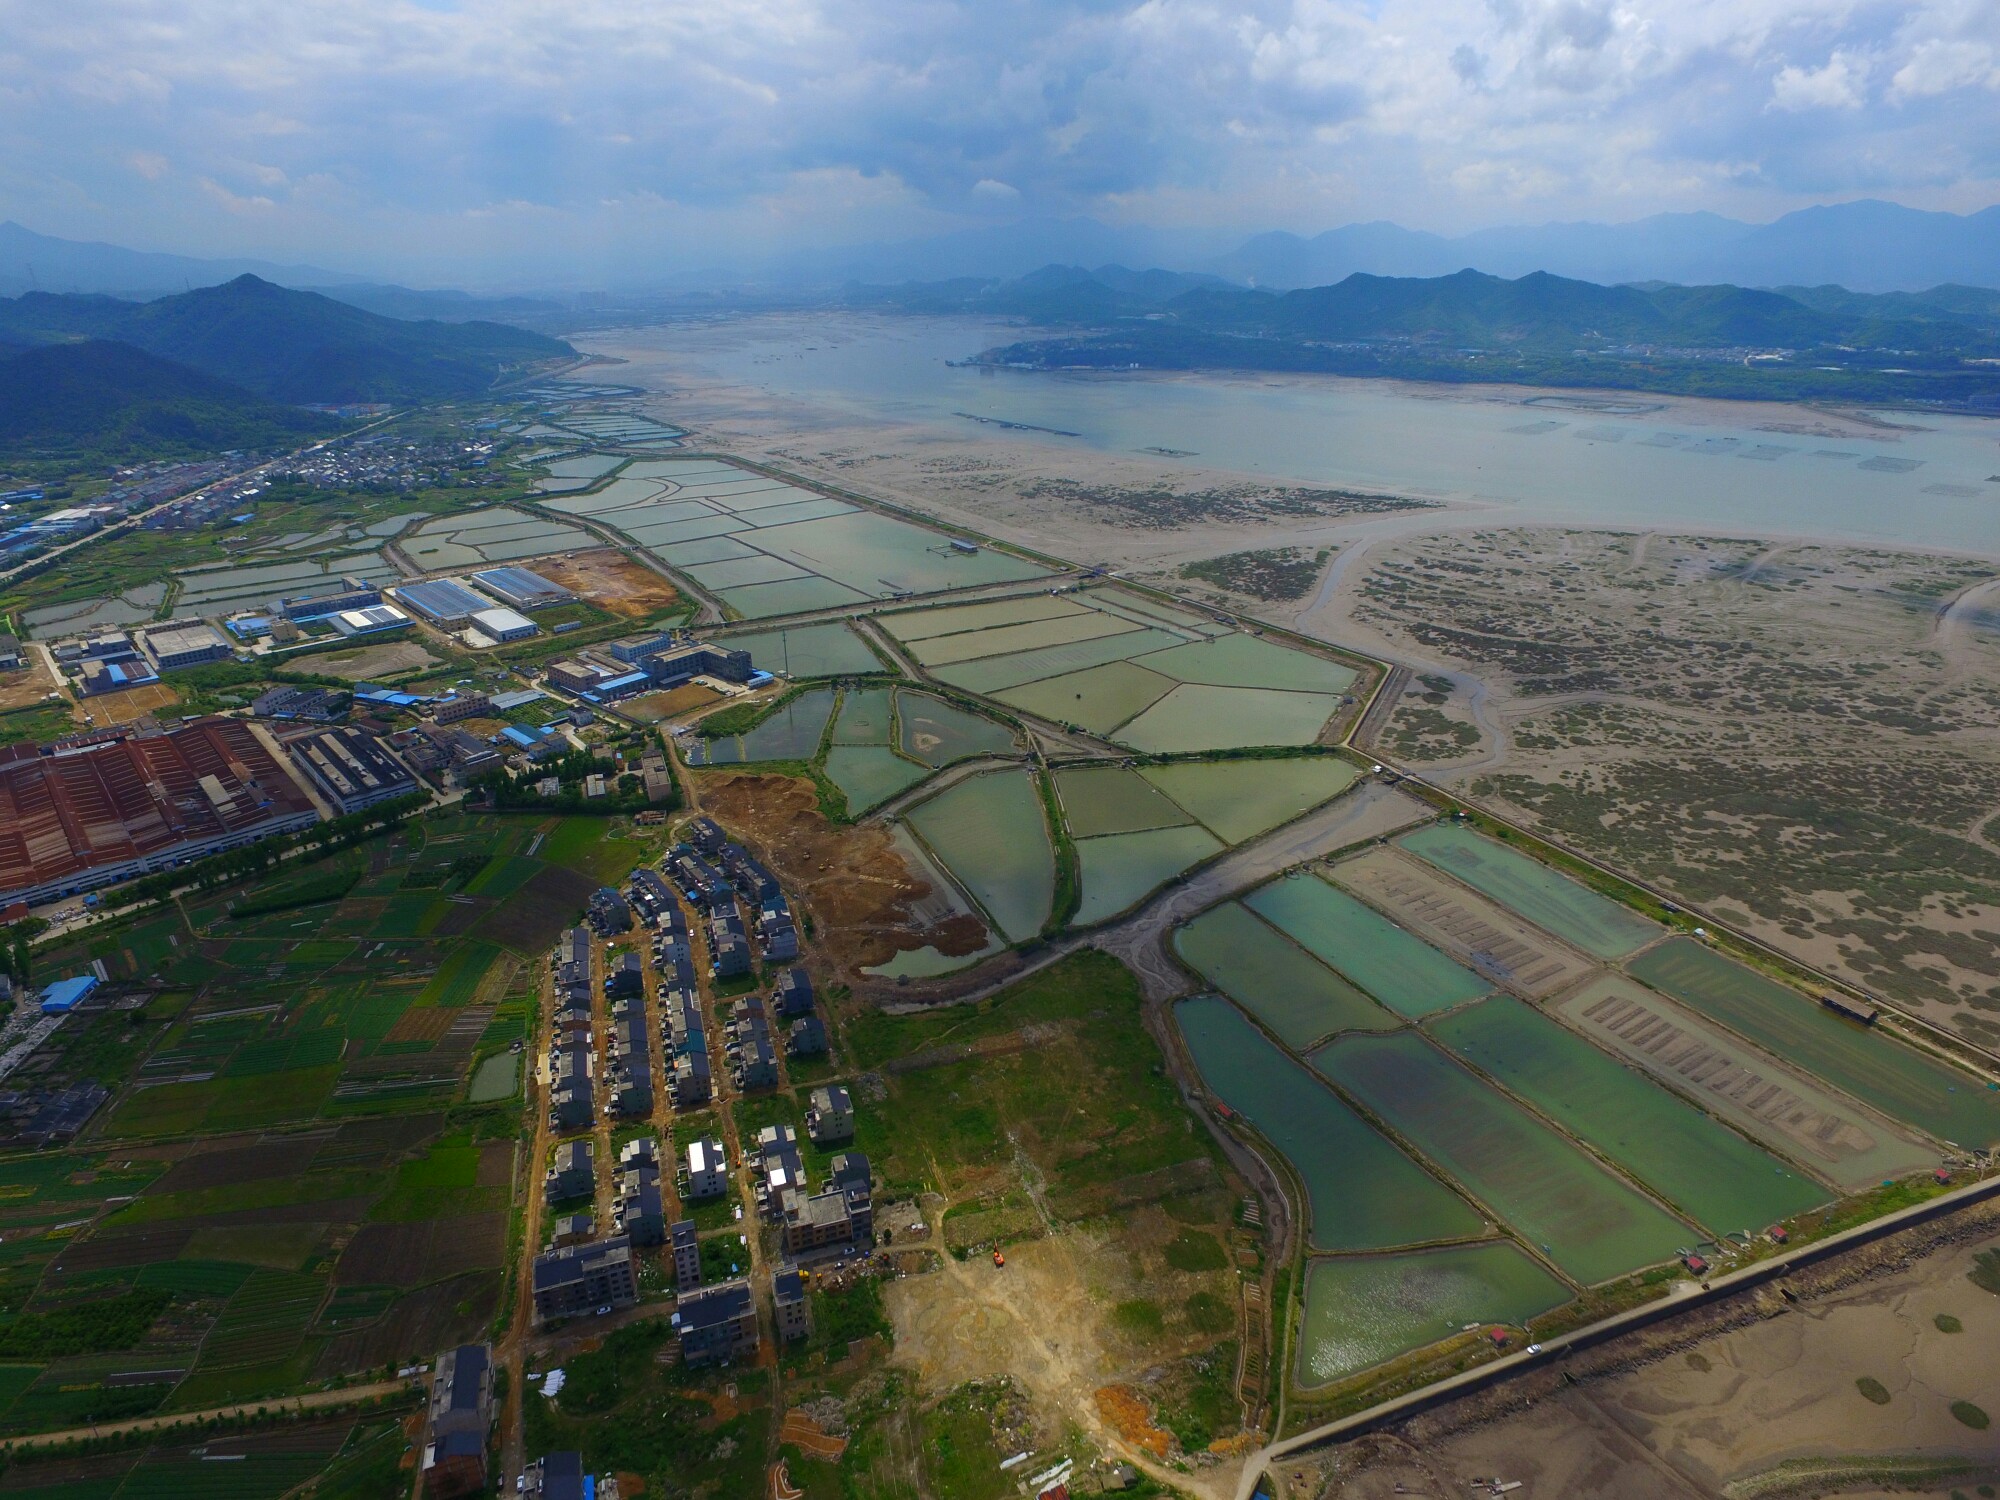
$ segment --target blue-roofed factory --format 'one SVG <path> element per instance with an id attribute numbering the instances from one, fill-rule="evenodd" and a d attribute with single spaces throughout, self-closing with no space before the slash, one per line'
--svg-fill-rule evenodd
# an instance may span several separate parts
<path id="1" fill-rule="evenodd" d="M 440 579 L 398 586 L 393 593 L 399 602 L 431 622 L 442 625 L 464 624 L 477 612 L 490 608 L 492 601 L 451 579 Z"/>
<path id="2" fill-rule="evenodd" d="M 50 1015 L 66 1014 L 97 988 L 99 981 L 94 975 L 85 974 L 51 982 L 41 993 L 40 1006 L 42 1013 Z"/>
<path id="3" fill-rule="evenodd" d="M 531 610 L 571 601 L 575 596 L 572 591 L 528 569 L 509 566 L 480 571 L 471 575 L 472 581 L 513 608 L 521 610 Z"/>

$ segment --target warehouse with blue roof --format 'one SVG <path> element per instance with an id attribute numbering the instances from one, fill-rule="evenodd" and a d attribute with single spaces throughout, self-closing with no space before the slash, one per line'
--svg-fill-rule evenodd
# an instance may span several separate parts
<path id="1" fill-rule="evenodd" d="M 470 620 L 474 614 L 492 607 L 492 601 L 451 579 L 437 579 L 402 585 L 393 590 L 397 601 L 432 623 L 440 625 L 460 625 Z"/>

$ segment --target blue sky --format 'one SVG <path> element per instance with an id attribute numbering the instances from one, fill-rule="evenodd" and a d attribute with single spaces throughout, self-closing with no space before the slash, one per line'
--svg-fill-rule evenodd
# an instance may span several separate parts
<path id="1" fill-rule="evenodd" d="M 1498 224 L 1706 209 L 1759 221 L 1812 202 L 1867 196 L 1965 212 L 2000 201 L 2000 2 L 1869 4 L 1862 0 L 1029 0 L 429 0 L 0 0 L 0 213 L 44 232 L 196 254 L 257 254 L 391 275 L 468 282 L 701 267 L 822 246 L 924 235 L 1028 216 L 1089 215 L 1113 224 L 1310 231 L 1375 217 L 1447 232 Z"/>

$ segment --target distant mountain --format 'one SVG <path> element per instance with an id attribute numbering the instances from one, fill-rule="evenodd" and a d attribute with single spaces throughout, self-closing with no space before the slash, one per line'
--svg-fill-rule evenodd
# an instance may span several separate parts
<path id="1" fill-rule="evenodd" d="M 25 349 L 0 348 L 0 463 L 68 458 L 117 463 L 136 458 L 193 455 L 238 448 L 266 449 L 292 446 L 332 426 L 328 420 L 296 408 L 279 405 L 192 368 L 165 360 L 123 343 L 87 340 Z"/>
<path id="2" fill-rule="evenodd" d="M 1990 409 L 2000 393 L 2000 372 L 1982 363 L 2000 355 L 2000 330 L 1987 293 L 1943 287 L 1921 297 L 1869 295 L 1822 289 L 1814 304 L 1777 293 L 1728 285 L 1602 285 L 1536 272 L 1513 281 L 1467 270 L 1436 278 L 1392 278 L 1356 273 L 1333 285 L 1276 293 L 1224 285 L 1197 286 L 1146 312 L 1098 319 L 1091 331 L 1017 343 L 980 356 L 989 363 L 1045 367 L 1244 368 L 1380 375 L 1435 381 L 1490 381 L 1666 390 L 1785 399 L 1816 395 Z M 1053 327 L 1074 327 L 1076 319 L 1052 318 Z"/>
<path id="3" fill-rule="evenodd" d="M 1449 238 L 1380 222 L 1347 226 L 1307 239 L 1284 233 L 1260 234 L 1209 267 L 1230 280 L 1281 289 L 1330 284 L 1355 273 L 1428 278 L 1467 268 L 1509 278 L 1539 271 L 1603 283 L 1650 280 L 1764 286 L 1828 283 L 1863 292 L 1914 291 L 1944 283 L 2000 287 L 2000 207 L 1967 216 L 1926 212 L 1872 200 L 1803 209 L 1762 226 L 1704 213 L 1659 215 L 1624 224 L 1565 223 L 1492 229 Z"/>
<path id="4" fill-rule="evenodd" d="M 106 293 L 141 298 L 218 284 L 248 273 L 286 286 L 333 286 L 361 279 L 312 266 L 288 266 L 247 258 L 209 259 L 134 250 L 103 243 L 74 241 L 38 234 L 13 221 L 0 222 L 0 296 L 16 296 L 28 291 Z"/>
<path id="5" fill-rule="evenodd" d="M 429 319 L 444 322 L 495 321 L 506 322 L 557 317 L 568 311 L 560 302 L 524 296 L 483 297 L 456 290 L 415 290 L 395 284 L 361 284 L 304 287 L 327 297 L 387 317 L 408 320 Z"/>
<path id="6" fill-rule="evenodd" d="M 1114 263 L 1091 270 L 1075 265 L 1049 264 L 1013 280 L 961 278 L 939 282 L 914 282 L 890 287 L 849 285 L 839 299 L 848 306 L 888 306 L 911 312 L 980 314 L 1021 317 L 1046 325 L 1090 324 L 1158 309 L 1176 297 L 1193 290 L 1229 287 L 1219 276 L 1154 269 L 1139 272 Z"/>
<path id="7" fill-rule="evenodd" d="M 299 404 L 377 401 L 403 403 L 478 396 L 506 375 L 576 353 L 566 342 L 489 322 L 412 322 L 381 316 L 314 293 L 290 290 L 246 274 L 226 284 L 141 303 L 94 296 L 56 296 L 38 292 L 0 303 L 0 338 L 45 343 L 81 338 L 121 341 L 227 381 L 272 400 Z"/>

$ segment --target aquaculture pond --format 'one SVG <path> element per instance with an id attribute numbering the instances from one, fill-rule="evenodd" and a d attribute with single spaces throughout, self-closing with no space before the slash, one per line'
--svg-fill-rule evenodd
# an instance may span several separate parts
<path id="1" fill-rule="evenodd" d="M 1310 755 L 1301 757 L 1181 762 L 1143 767 L 1139 774 L 1228 844 L 1238 843 L 1280 826 L 1344 792 L 1358 776 L 1358 768 L 1332 756 Z"/>
<path id="2" fill-rule="evenodd" d="M 848 816 L 856 818 L 933 774 L 931 768 L 904 758 L 885 746 L 859 745 L 835 745 L 827 753 L 824 763 L 824 773 L 846 796 Z"/>
<path id="3" fill-rule="evenodd" d="M 833 622 L 719 636 L 720 643 L 750 652 L 755 666 L 799 680 L 813 677 L 856 676 L 889 670 L 849 626 Z"/>
<path id="4" fill-rule="evenodd" d="M 1459 1333 L 1468 1323 L 1520 1326 L 1571 1299 L 1570 1289 L 1527 1254 L 1507 1241 L 1399 1253 L 1320 1259 L 1310 1263 L 1304 1287 L 1304 1315 L 1295 1376 L 1301 1386 L 1321 1386 Z"/>
<path id="5" fill-rule="evenodd" d="M 1521 852 L 1453 824 L 1437 824 L 1404 836 L 1399 842 L 1412 853 L 1549 932 L 1596 957 L 1608 959 L 1624 957 L 1663 934 L 1661 928 L 1622 905 L 1553 870 Z"/>
<path id="6" fill-rule="evenodd" d="M 1859 1099 L 1951 1143 L 1985 1149 L 2000 1141 L 2000 1093 L 1971 1075 L 1926 1057 L 1881 1032 L 1842 1019 L 1796 992 L 1718 954 L 1693 938 L 1677 938 L 1645 953 L 1627 965 L 1634 975 L 1783 1057 L 1796 1062 Z"/>
<path id="7" fill-rule="evenodd" d="M 1302 874 L 1268 883 L 1245 899 L 1250 907 L 1395 1012 L 1413 1018 L 1485 995 L 1493 988 L 1486 980 L 1415 938 L 1357 900 L 1315 876 Z"/>
<path id="8" fill-rule="evenodd" d="M 684 743 L 690 764 L 725 764 L 745 762 L 810 759 L 816 755 L 837 696 L 832 688 L 808 689 L 780 706 L 745 735 L 706 740 L 692 736 Z"/>
<path id="9" fill-rule="evenodd" d="M 1301 746 L 1313 744 L 1340 703 L 1334 695 L 1185 683 L 1116 731 L 1117 741 L 1147 753 L 1185 753 L 1247 747 Z"/>
<path id="10" fill-rule="evenodd" d="M 1201 827 L 1181 826 L 1108 835 L 1076 840 L 1083 891 L 1073 925 L 1086 926 L 1108 919 L 1134 905 L 1149 892 L 1194 865 L 1223 851 L 1224 845 Z"/>
<path id="11" fill-rule="evenodd" d="M 1186 811 L 1137 772 L 1119 765 L 1059 768 L 1054 777 L 1067 824 L 1073 836 L 1080 839 L 1189 825 L 1194 821 Z"/>
<path id="12" fill-rule="evenodd" d="M 1356 1035 L 1337 1040 L 1313 1056 L 1316 1065 L 1580 1283 L 1594 1284 L 1671 1257 L 1699 1236 L 1546 1125 L 1472 1075 L 1416 1033 L 1404 1032 L 1387 1036 Z"/>
<path id="13" fill-rule="evenodd" d="M 1203 996 L 1178 1003 L 1174 1016 L 1208 1092 L 1248 1119 L 1291 1163 L 1309 1195 L 1310 1243 L 1319 1250 L 1367 1250 L 1474 1237 L 1486 1228 L 1479 1214 L 1369 1125 L 1303 1067 L 1264 1037 L 1233 1005 L 1219 997 Z"/>
<path id="14" fill-rule="evenodd" d="M 1680 1004 L 1621 975 L 1606 974 L 1552 1004 L 1551 1010 L 1584 1034 L 1685 1094 L 1775 1151 L 1815 1171 L 1850 1193 L 1935 1163 L 1936 1151 L 1918 1135 L 1752 1045 Z"/>
<path id="15" fill-rule="evenodd" d="M 885 687 L 848 688 L 843 694 L 833 730 L 833 742 L 837 745 L 864 745 L 885 746 L 889 745 L 894 725 L 894 706 L 890 689 Z"/>
<path id="16" fill-rule="evenodd" d="M 1352 1030 L 1382 1031 L 1397 1028 L 1399 1019 L 1239 903 L 1228 902 L 1214 908 L 1177 930 L 1174 939 L 1176 953 L 1214 986 L 1232 998 L 1289 1046 L 1302 1051 L 1313 1043 L 1337 1032 Z"/>
<path id="17" fill-rule="evenodd" d="M 1496 996 L 1430 1022 L 1430 1030 L 1446 1046 L 1718 1235 L 1738 1231 L 1757 1233 L 1769 1224 L 1830 1201 L 1831 1192 L 1525 1003 L 1510 996 Z"/>
<path id="18" fill-rule="evenodd" d="M 1054 864 L 1040 795 L 1032 778 L 1021 770 L 980 773 L 947 788 L 904 815 L 908 825 L 1011 942 L 1020 942 L 1038 933 L 1050 914 L 1054 890 Z"/>
<path id="19" fill-rule="evenodd" d="M 1014 733 L 1007 725 L 949 704 L 929 694 L 902 691 L 897 694 L 897 711 L 900 728 L 900 746 L 904 753 L 935 767 L 984 754 L 1008 754 L 1017 748 Z"/>

